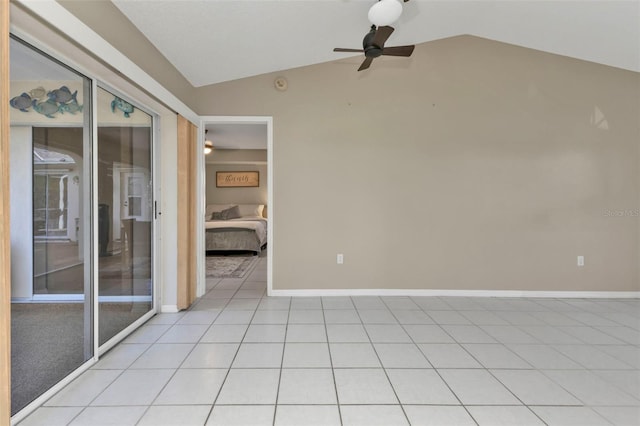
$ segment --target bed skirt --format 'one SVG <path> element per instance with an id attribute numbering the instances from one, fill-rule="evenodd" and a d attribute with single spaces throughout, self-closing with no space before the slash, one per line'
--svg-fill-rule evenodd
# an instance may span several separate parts
<path id="1" fill-rule="evenodd" d="M 207 251 L 251 251 L 257 254 L 261 252 L 262 248 L 266 243 L 261 242 L 258 238 L 254 230 L 239 229 L 235 230 L 231 229 L 210 229 L 205 232 L 206 237 L 205 242 Z"/>

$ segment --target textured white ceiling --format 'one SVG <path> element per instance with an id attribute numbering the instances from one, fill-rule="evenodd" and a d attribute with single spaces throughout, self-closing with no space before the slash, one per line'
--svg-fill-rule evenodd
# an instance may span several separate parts
<path id="1" fill-rule="evenodd" d="M 212 141 L 215 149 L 256 149 L 267 150 L 267 124 L 227 123 L 217 123 L 215 124 L 206 124 L 205 129 L 207 130 L 206 139 Z"/>
<path id="2" fill-rule="evenodd" d="M 332 51 L 334 47 L 360 48 L 362 39 L 369 27 L 366 13 L 375 0 L 293 0 L 289 1 L 201 0 L 114 0 L 112 1 L 195 87 L 344 58 L 353 54 L 339 54 Z M 412 0 L 404 4 L 403 16 L 393 25 L 396 29 L 386 45 L 416 44 L 457 35 L 468 34 L 640 72 L 640 1 L 587 1 L 567 0 L 557 1 L 485 0 L 457 1 Z"/>

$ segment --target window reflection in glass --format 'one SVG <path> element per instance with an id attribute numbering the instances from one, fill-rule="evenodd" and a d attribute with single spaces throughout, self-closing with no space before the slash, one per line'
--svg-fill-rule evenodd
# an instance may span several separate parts
<path id="1" fill-rule="evenodd" d="M 10 181 L 12 273 L 11 280 L 11 414 L 14 415 L 83 364 L 93 356 L 93 305 L 91 251 L 91 121 L 91 81 L 49 57 L 12 37 L 10 41 L 10 151 L 11 158 Z"/>
<path id="2" fill-rule="evenodd" d="M 99 343 L 103 344 L 147 312 L 152 309 L 152 213 L 152 119 L 150 115 L 119 97 L 99 87 L 98 93 L 98 165 L 99 241 L 100 252 L 99 261 Z"/>

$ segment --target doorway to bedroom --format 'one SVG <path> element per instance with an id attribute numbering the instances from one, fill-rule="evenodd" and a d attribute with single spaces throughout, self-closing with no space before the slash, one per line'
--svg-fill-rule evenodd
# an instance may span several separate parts
<path id="1" fill-rule="evenodd" d="M 272 172 L 271 168 L 272 122 L 271 117 L 203 117 L 201 129 L 203 130 L 202 195 L 203 216 L 201 266 L 203 288 L 199 288 L 200 295 L 225 279 L 242 279 L 250 275 L 267 283 L 270 290 L 270 264 L 272 244 L 271 222 L 273 218 L 272 193 Z M 258 272 L 265 277 L 257 277 Z"/>

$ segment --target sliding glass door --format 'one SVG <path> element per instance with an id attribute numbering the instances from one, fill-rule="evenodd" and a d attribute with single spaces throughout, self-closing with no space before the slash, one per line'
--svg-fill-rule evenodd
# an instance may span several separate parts
<path id="1" fill-rule="evenodd" d="M 155 220 L 152 157 L 153 117 L 138 106 L 98 86 L 88 78 L 16 38 L 12 38 L 10 44 L 10 138 L 11 240 L 12 262 L 11 289 L 12 303 L 11 416 L 27 408 L 68 376 L 75 374 L 102 350 L 107 348 L 151 315 L 154 307 L 153 274 L 153 225 Z"/>
<path id="2" fill-rule="evenodd" d="M 10 88 L 11 226 L 12 273 L 11 386 L 12 416 L 94 356 L 92 256 L 92 215 L 91 176 L 92 164 L 91 81 L 87 78 L 13 38 L 10 42 Z"/>
<path id="3" fill-rule="evenodd" d="M 97 98 L 98 110 L 98 226 L 99 259 L 98 263 L 99 281 L 99 343 L 103 344 L 153 308 L 152 241 L 153 237 L 152 144 L 152 117 L 136 106 L 102 88 L 98 88 Z"/>

